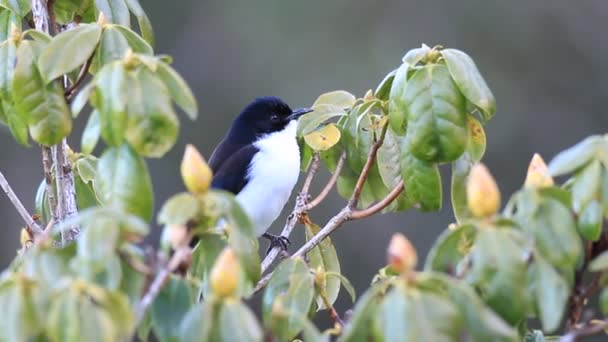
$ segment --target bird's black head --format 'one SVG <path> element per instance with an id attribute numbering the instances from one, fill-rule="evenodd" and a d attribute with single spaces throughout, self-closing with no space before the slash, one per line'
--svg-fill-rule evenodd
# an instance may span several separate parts
<path id="1" fill-rule="evenodd" d="M 236 120 L 235 123 L 240 131 L 248 130 L 257 136 L 280 131 L 284 129 L 292 120 L 296 120 L 302 115 L 312 111 L 312 109 L 304 108 L 293 110 L 284 102 L 280 99 L 276 97 L 261 97 L 256 99 L 244 108 Z"/>

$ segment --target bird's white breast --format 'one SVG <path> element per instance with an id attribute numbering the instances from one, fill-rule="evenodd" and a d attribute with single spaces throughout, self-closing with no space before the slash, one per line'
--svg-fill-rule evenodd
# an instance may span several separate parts
<path id="1" fill-rule="evenodd" d="M 236 198 L 251 219 L 256 233 L 261 236 L 280 214 L 297 182 L 300 170 L 300 156 L 299 149 L 296 139 L 296 131 L 297 123 L 294 119 L 282 131 L 269 134 L 256 141 L 255 145 L 259 150 L 252 159 L 248 173 L 249 182 L 239 193 Z"/>

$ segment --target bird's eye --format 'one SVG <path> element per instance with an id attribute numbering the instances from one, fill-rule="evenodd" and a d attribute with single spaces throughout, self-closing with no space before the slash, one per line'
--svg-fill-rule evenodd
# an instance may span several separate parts
<path id="1" fill-rule="evenodd" d="M 270 117 L 271 121 L 276 122 L 279 120 L 279 116 L 276 114 L 272 114 Z"/>

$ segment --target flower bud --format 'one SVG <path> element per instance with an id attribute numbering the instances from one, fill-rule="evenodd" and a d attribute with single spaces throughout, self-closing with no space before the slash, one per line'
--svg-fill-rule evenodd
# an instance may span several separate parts
<path id="1" fill-rule="evenodd" d="M 400 273 L 407 272 L 413 270 L 417 262 L 417 254 L 415 249 L 406 237 L 400 233 L 395 233 L 392 237 L 387 252 L 387 258 L 388 264 L 393 271 Z"/>
<path id="2" fill-rule="evenodd" d="M 182 178 L 187 189 L 194 194 L 198 194 L 206 192 L 209 188 L 212 178 L 212 171 L 203 158 L 194 146 L 190 144 L 185 147 L 185 151 L 181 165 L 181 172 Z"/>
<path id="3" fill-rule="evenodd" d="M 467 196 L 467 203 L 470 210 L 474 216 L 479 218 L 491 216 L 497 212 L 500 206 L 500 192 L 494 179 L 484 164 L 478 163 L 472 167 L 468 178 L 466 190 Z"/>
<path id="4" fill-rule="evenodd" d="M 524 186 L 527 188 L 532 188 L 549 187 L 554 185 L 554 181 L 549 172 L 547 166 L 542 158 L 539 154 L 535 153 L 533 156 L 528 168 Z"/>
<path id="5" fill-rule="evenodd" d="M 229 297 L 235 294 L 239 282 L 240 266 L 237 257 L 232 248 L 226 247 L 219 255 L 211 271 L 210 277 L 211 287 L 215 294 L 221 297 Z"/>

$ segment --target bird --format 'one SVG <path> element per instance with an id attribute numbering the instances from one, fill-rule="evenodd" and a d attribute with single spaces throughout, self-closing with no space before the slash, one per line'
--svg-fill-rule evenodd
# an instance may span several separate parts
<path id="1" fill-rule="evenodd" d="M 300 171 L 300 152 L 296 137 L 297 121 L 302 115 L 312 112 L 312 108 L 301 108 L 293 110 L 280 98 L 271 96 L 257 98 L 247 105 L 234 120 L 231 126 L 221 142 L 216 147 L 212 153 L 208 163 L 213 172 L 211 187 L 232 193 L 251 221 L 256 235 L 270 240 L 267 253 L 276 245 L 286 252 L 289 242 L 288 238 L 268 233 L 267 230 L 278 217 L 286 204 L 299 177 Z"/>

